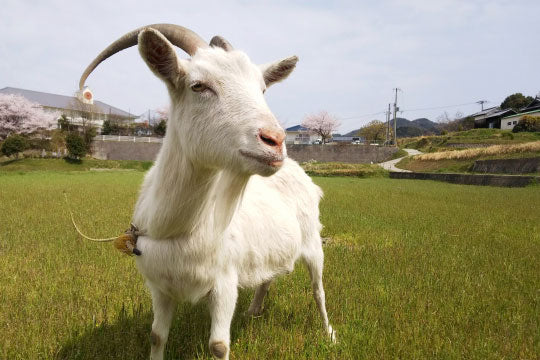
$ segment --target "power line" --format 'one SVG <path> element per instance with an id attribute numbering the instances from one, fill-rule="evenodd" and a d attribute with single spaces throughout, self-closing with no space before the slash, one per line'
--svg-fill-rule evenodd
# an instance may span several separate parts
<path id="1" fill-rule="evenodd" d="M 383 111 L 379 112 L 368 114 L 352 116 L 353 117 L 340 118 L 341 120 L 358 119 L 366 117 L 371 116 L 382 114 L 385 114 L 386 112 L 387 111 Z"/>
<path id="2" fill-rule="evenodd" d="M 470 102 L 472 103 L 467 103 L 451 105 L 441 106 L 437 107 L 423 108 L 410 109 L 400 110 L 402 112 L 423 111 L 421 110 L 435 110 L 447 108 L 456 107 L 460 106 L 473 105 L 477 103 L 478 102 Z"/>
<path id="3" fill-rule="evenodd" d="M 435 110 L 449 108 L 462 106 L 473 105 L 477 104 L 477 102 L 469 102 L 471 103 L 466 103 L 450 105 L 440 106 L 436 107 L 418 108 L 399 110 L 400 113 L 418 111 Z M 371 116 L 373 116 L 382 114 L 386 114 L 386 110 L 374 113 L 360 115 L 350 116 L 352 117 L 339 118 L 342 120 L 359 119 Z"/>

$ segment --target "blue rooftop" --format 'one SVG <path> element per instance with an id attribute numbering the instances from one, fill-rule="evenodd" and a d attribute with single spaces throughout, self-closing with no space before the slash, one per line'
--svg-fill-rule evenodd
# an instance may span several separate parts
<path id="1" fill-rule="evenodd" d="M 290 127 L 284 130 L 288 131 L 308 131 L 308 129 L 300 125 L 297 125 L 295 126 Z"/>

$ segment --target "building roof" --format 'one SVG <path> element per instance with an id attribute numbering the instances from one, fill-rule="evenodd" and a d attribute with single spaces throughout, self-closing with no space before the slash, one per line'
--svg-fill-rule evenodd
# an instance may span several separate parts
<path id="1" fill-rule="evenodd" d="M 499 107 L 497 106 L 489 108 L 488 108 L 476 113 L 474 113 L 468 116 L 476 117 L 478 116 L 490 114 L 492 112 L 499 110 Z"/>
<path id="2" fill-rule="evenodd" d="M 531 114 L 538 113 L 540 112 L 540 109 L 537 109 L 533 110 L 525 112 L 521 112 L 516 114 L 516 113 L 503 117 L 502 119 L 513 117 L 527 115 Z"/>
<path id="3" fill-rule="evenodd" d="M 55 94 L 10 87 L 6 87 L 1 89 L 0 88 L 0 93 L 18 95 L 22 96 L 31 101 L 47 107 L 66 109 L 70 109 L 72 103 L 76 97 Z M 127 117 L 137 117 L 125 111 L 100 101 L 94 101 L 94 104 L 100 113 L 109 114 L 109 113 L 120 116 Z"/>
<path id="4" fill-rule="evenodd" d="M 534 100 L 526 106 L 519 110 L 525 112 L 537 109 L 540 109 L 540 99 L 537 95 Z"/>
<path id="5" fill-rule="evenodd" d="M 513 114 L 517 113 L 512 109 L 500 109 L 497 111 L 493 111 L 495 112 L 490 113 L 485 117 L 488 118 L 502 116 L 513 113 Z"/>
<path id="6" fill-rule="evenodd" d="M 309 131 L 308 129 L 300 125 L 295 125 L 297 126 L 293 126 L 286 129 L 285 130 L 290 132 L 295 131 Z"/>
<path id="7" fill-rule="evenodd" d="M 502 116 L 507 116 L 512 115 L 516 113 L 513 109 L 501 109 L 497 106 L 498 107 L 493 107 L 471 115 L 470 116 L 475 118 L 475 120 L 474 120 L 476 124 L 480 124 L 484 123 L 490 119 L 504 117 Z M 482 118 L 477 118 L 480 117 Z"/>

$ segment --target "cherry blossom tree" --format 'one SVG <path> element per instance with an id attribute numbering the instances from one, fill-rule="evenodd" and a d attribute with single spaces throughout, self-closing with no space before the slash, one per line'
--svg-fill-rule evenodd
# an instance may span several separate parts
<path id="1" fill-rule="evenodd" d="M 19 95 L 7 94 L 0 94 L 0 138 L 4 138 L 10 134 L 31 133 L 41 129 L 53 129 L 57 126 L 58 113 L 45 111 L 39 104 L 34 103 Z"/>
<path id="2" fill-rule="evenodd" d="M 327 139 L 330 139 L 331 135 L 341 124 L 338 119 L 334 116 L 323 110 L 317 113 L 308 115 L 304 118 L 301 125 L 309 130 L 314 133 L 320 136 L 323 144 L 326 143 Z"/>
<path id="3" fill-rule="evenodd" d="M 168 121 L 169 117 L 169 107 L 167 106 L 164 106 L 160 107 L 155 110 L 157 113 L 159 117 L 158 121 L 159 120 L 160 121 L 165 120 L 163 121 Z"/>

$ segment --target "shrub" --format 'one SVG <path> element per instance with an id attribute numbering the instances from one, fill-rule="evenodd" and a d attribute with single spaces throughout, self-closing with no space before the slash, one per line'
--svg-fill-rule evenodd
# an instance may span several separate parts
<path id="1" fill-rule="evenodd" d="M 41 150 L 43 149 L 47 151 L 51 151 L 52 150 L 51 145 L 51 141 L 47 139 L 36 138 L 32 138 L 28 140 L 28 144 L 26 148 L 36 150 Z"/>
<path id="2" fill-rule="evenodd" d="M 533 116 L 527 115 L 529 116 L 523 116 L 523 117 L 514 127 L 512 131 L 513 132 L 515 133 L 520 132 L 540 132 L 540 116 Z"/>
<path id="3" fill-rule="evenodd" d="M 63 131 L 71 131 L 73 127 L 70 122 L 68 118 L 65 114 L 62 114 L 58 120 L 58 124 L 62 132 Z"/>
<path id="4" fill-rule="evenodd" d="M 91 151 L 91 144 L 93 140 L 97 133 L 96 129 L 93 127 L 89 127 L 84 130 L 83 135 L 84 144 L 85 144 L 86 153 L 90 153 Z"/>
<path id="5" fill-rule="evenodd" d="M 2 145 L 0 150 L 5 156 L 9 156 L 14 155 L 18 158 L 18 154 L 26 149 L 28 145 L 26 139 L 20 135 L 15 134 L 6 138 Z"/>
<path id="6" fill-rule="evenodd" d="M 72 132 L 67 135 L 65 140 L 66 142 L 66 146 L 68 153 L 68 158 L 75 159 L 79 159 L 85 156 L 86 152 L 86 145 L 84 140 L 82 136 L 74 132 Z"/>
<path id="7" fill-rule="evenodd" d="M 165 136 L 166 130 L 167 125 L 165 120 L 161 120 L 154 128 L 154 133 L 159 136 Z"/>
<path id="8" fill-rule="evenodd" d="M 113 122 L 110 120 L 105 120 L 103 124 L 102 130 L 101 133 L 103 135 L 119 135 L 120 133 L 120 127 L 117 122 Z"/>

